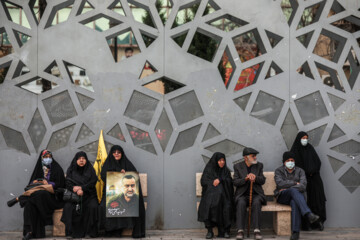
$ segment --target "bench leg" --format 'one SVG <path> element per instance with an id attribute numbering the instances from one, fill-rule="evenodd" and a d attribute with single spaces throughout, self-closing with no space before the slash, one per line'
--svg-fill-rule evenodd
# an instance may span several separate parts
<path id="1" fill-rule="evenodd" d="M 287 236 L 291 235 L 291 213 L 290 211 L 287 211 L 283 212 L 274 212 L 273 215 L 273 222 L 274 230 L 277 236 L 278 235 L 283 236 Z"/>
<path id="2" fill-rule="evenodd" d="M 62 209 L 58 210 L 55 210 L 53 214 L 53 236 L 60 237 L 66 236 L 65 235 L 65 227 L 64 223 L 60 221 L 60 220 L 62 216 Z"/>

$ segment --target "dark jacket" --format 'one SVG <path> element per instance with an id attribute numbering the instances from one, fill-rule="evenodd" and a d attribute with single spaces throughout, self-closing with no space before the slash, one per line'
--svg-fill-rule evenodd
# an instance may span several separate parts
<path id="1" fill-rule="evenodd" d="M 281 189 L 296 188 L 301 192 L 304 193 L 306 189 L 307 182 L 306 177 L 304 170 L 299 167 L 295 167 L 294 171 L 290 174 L 287 169 L 284 165 L 275 170 L 275 174 L 274 176 L 276 184 L 276 188 L 274 191 L 274 195 L 276 198 L 279 194 Z M 298 181 L 301 184 L 297 184 Z"/>
<path id="2" fill-rule="evenodd" d="M 235 195 L 235 203 L 239 197 L 244 195 L 247 191 L 247 190 L 250 186 L 250 181 L 245 181 L 245 179 L 248 174 L 247 167 L 244 160 L 241 162 L 234 165 L 234 177 L 233 184 L 236 188 Z M 262 188 L 262 186 L 265 182 L 266 178 L 263 174 L 263 164 L 259 162 L 256 164 L 251 166 L 251 173 L 253 173 L 256 177 L 255 181 L 253 185 L 253 193 L 255 193 L 261 196 L 262 198 L 262 204 L 266 206 L 266 200 L 264 192 Z"/>

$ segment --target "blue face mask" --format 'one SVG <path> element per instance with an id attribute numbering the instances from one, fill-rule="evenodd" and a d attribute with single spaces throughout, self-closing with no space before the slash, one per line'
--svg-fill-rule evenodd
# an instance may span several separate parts
<path id="1" fill-rule="evenodd" d="M 52 162 L 52 158 L 43 158 L 42 161 L 43 164 L 47 166 L 49 166 Z"/>
<path id="2" fill-rule="evenodd" d="M 293 169 L 295 166 L 295 162 L 286 162 L 285 165 L 288 169 Z"/>

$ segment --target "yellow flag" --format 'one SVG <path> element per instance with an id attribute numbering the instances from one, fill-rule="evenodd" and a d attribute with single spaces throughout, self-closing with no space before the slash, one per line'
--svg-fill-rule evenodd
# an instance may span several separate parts
<path id="1" fill-rule="evenodd" d="M 97 157 L 95 163 L 94 162 L 94 167 L 98 180 L 96 186 L 97 195 L 99 204 L 102 198 L 104 183 L 101 178 L 101 170 L 104 163 L 107 157 L 107 153 L 106 151 L 105 144 L 103 136 L 103 131 L 101 130 L 99 138 L 98 147 Z"/>

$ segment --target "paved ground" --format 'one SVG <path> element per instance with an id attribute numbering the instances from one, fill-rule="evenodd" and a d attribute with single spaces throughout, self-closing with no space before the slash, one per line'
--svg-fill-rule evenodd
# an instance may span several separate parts
<path id="1" fill-rule="evenodd" d="M 323 232 L 317 231 L 301 232 L 300 239 L 323 240 L 360 240 L 360 228 L 327 228 Z M 147 239 L 166 240 L 178 240 L 176 239 L 186 240 L 186 239 L 190 240 L 194 239 L 195 240 L 205 239 L 206 230 L 201 229 L 191 229 L 189 230 L 151 230 L 147 231 Z M 0 232 L 0 240 L 10 240 L 21 239 L 21 232 Z M 289 239 L 289 236 L 277 236 L 270 230 L 263 230 L 263 234 L 264 240 L 268 239 L 272 239 L 281 240 Z M 50 237 L 52 232 L 49 232 L 47 240 L 56 240 L 65 239 L 67 238 L 56 237 Z M 235 232 L 232 232 L 231 239 L 235 239 Z M 122 240 L 130 239 L 132 238 L 123 237 Z M 251 234 L 249 239 L 253 239 L 253 235 Z M 99 237 L 98 239 L 104 239 L 106 238 Z M 120 239 L 118 238 L 110 238 L 113 239 Z"/>

